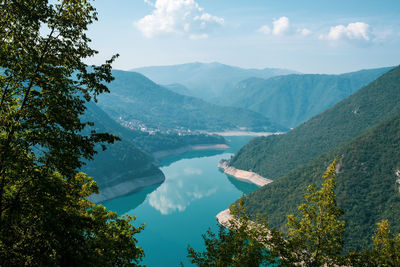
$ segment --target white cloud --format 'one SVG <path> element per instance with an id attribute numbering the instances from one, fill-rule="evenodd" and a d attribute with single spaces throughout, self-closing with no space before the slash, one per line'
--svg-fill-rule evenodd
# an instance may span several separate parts
<path id="1" fill-rule="evenodd" d="M 208 38 L 208 34 L 202 33 L 204 34 L 191 34 L 190 33 L 189 38 L 193 40 L 206 39 Z"/>
<path id="2" fill-rule="evenodd" d="M 190 167 L 186 167 L 183 171 L 185 175 L 200 175 L 204 172 L 200 169 Z"/>
<path id="3" fill-rule="evenodd" d="M 272 30 L 268 25 L 264 25 L 259 28 L 258 31 L 259 32 L 266 35 L 272 34 L 275 35 L 282 35 L 288 33 L 289 33 L 290 27 L 290 22 L 288 18 L 284 16 L 277 19 L 273 20 L 272 24 Z"/>
<path id="4" fill-rule="evenodd" d="M 290 25 L 289 19 L 286 17 L 281 17 L 278 19 L 273 21 L 273 29 L 272 31 L 274 35 L 281 35 L 287 32 L 288 32 Z"/>
<path id="5" fill-rule="evenodd" d="M 258 32 L 262 33 L 267 35 L 271 33 L 271 30 L 269 26 L 265 25 L 261 26 L 258 30 Z"/>
<path id="6" fill-rule="evenodd" d="M 205 12 L 203 8 L 201 8 L 195 0 L 156 0 L 155 4 L 148 0 L 143 0 L 147 3 L 154 7 L 153 12 L 133 24 L 141 31 L 144 36 L 149 38 L 161 34 L 183 34 L 188 36 L 192 39 L 198 39 L 207 38 L 208 36 L 205 32 L 216 26 L 220 26 L 224 23 L 224 19 Z"/>
<path id="7" fill-rule="evenodd" d="M 306 28 L 302 28 L 304 29 L 298 29 L 297 31 L 300 35 L 304 36 L 308 36 L 312 34 L 312 31 Z"/>
<path id="8" fill-rule="evenodd" d="M 363 22 L 357 22 L 353 23 L 350 23 L 346 26 L 342 25 L 338 25 L 330 28 L 330 32 L 326 35 L 322 35 L 321 34 L 320 39 L 324 39 L 333 41 L 346 40 L 371 41 L 372 38 L 369 25 Z"/>

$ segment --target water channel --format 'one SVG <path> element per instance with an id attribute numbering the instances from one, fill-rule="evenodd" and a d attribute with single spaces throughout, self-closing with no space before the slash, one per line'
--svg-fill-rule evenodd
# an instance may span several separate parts
<path id="1" fill-rule="evenodd" d="M 189 261 L 186 257 L 188 243 L 197 250 L 205 249 L 201 235 L 210 227 L 215 232 L 218 228 L 215 216 L 244 194 L 248 194 L 256 189 L 255 185 L 240 181 L 228 176 L 217 168 L 218 160 L 228 158 L 253 137 L 243 136 L 241 137 L 226 137 L 229 143 L 230 148 L 224 151 L 194 151 L 177 156 L 173 156 L 163 159 L 161 163 L 161 169 L 165 175 L 165 182 L 160 185 L 149 187 L 129 195 L 111 200 L 102 204 L 121 215 L 126 214 L 137 217 L 135 224 L 147 223 L 144 231 L 137 235 L 138 243 L 144 250 L 146 256 L 142 263 L 148 266 L 179 266 L 180 262 L 189 267 Z"/>

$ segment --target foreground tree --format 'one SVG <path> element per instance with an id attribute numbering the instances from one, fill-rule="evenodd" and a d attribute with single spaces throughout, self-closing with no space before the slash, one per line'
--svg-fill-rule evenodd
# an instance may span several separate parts
<path id="1" fill-rule="evenodd" d="M 390 233 L 388 220 L 383 220 L 377 224 L 377 229 L 375 230 L 375 234 L 372 240 L 374 245 L 371 251 L 366 252 L 370 257 L 369 262 L 373 263 L 376 266 L 400 266 L 400 234 L 394 235 Z"/>
<path id="2" fill-rule="evenodd" d="M 303 217 L 298 218 L 293 215 L 288 215 L 288 231 L 285 239 L 281 232 L 273 229 L 269 229 L 266 219 L 258 219 L 254 222 L 250 221 L 250 217 L 246 213 L 242 197 L 238 206 L 234 205 L 230 208 L 234 218 L 227 224 L 228 230 L 221 226 L 218 236 L 210 231 L 207 232 L 207 236 L 203 236 L 206 246 L 206 252 L 196 252 L 189 247 L 188 252 L 192 262 L 200 266 L 257 266 L 277 263 L 283 266 L 290 266 L 301 264 L 308 266 L 321 266 L 325 264 L 329 266 L 339 264 L 344 260 L 341 256 L 343 245 L 343 235 L 345 228 L 345 222 L 338 220 L 343 213 L 337 206 L 334 190 L 336 183 L 336 177 L 335 173 L 337 158 L 329 166 L 323 176 L 324 180 L 321 189 L 317 190 L 314 186 L 309 186 L 308 191 L 305 196 L 306 202 L 298 207 Z"/>
<path id="3" fill-rule="evenodd" d="M 90 40 L 85 33 L 89 24 L 97 19 L 95 10 L 88 0 L 31 1 L 21 0 L 0 0 L 0 223 L 0 266 L 53 266 L 128 265 L 137 263 L 143 255 L 141 248 L 137 247 L 134 235 L 142 229 L 131 226 L 132 217 L 119 218 L 113 213 L 86 200 L 90 194 L 97 191 L 97 187 L 91 178 L 77 171 L 85 161 L 93 158 L 96 143 L 113 142 L 119 138 L 108 134 L 87 130 L 93 123 L 80 121 L 81 116 L 85 111 L 85 103 L 95 99 L 98 94 L 109 91 L 104 84 L 112 80 L 111 67 L 114 57 L 103 65 L 89 67 L 82 61 L 98 52 L 89 47 Z"/>
<path id="4" fill-rule="evenodd" d="M 291 255 L 288 259 L 288 263 L 303 263 L 307 266 L 320 266 L 326 264 L 330 266 L 340 263 L 342 259 L 341 255 L 343 248 L 343 236 L 345 229 L 345 222 L 338 219 L 344 213 L 337 205 L 334 191 L 336 184 L 336 171 L 337 157 L 328 167 L 323 177 L 324 181 L 320 190 L 317 190 L 314 185 L 309 186 L 305 195 L 306 202 L 298 207 L 302 216 L 300 219 L 293 215 L 287 215 L 288 224 L 287 222 L 288 229 L 287 234 Z"/>
<path id="5" fill-rule="evenodd" d="M 188 246 L 188 256 L 191 260 L 191 262 L 200 266 L 257 266 L 270 264 L 276 262 L 276 257 L 267 249 L 266 244 L 275 233 L 269 232 L 267 223 L 265 218 L 258 217 L 256 222 L 252 222 L 244 206 L 243 196 L 237 205 L 233 203 L 230 208 L 230 212 L 232 219 L 225 225 L 229 230 L 220 224 L 219 229 L 218 236 L 209 229 L 203 237 L 206 247 L 206 251 L 202 252 L 196 252 L 192 247 Z"/>

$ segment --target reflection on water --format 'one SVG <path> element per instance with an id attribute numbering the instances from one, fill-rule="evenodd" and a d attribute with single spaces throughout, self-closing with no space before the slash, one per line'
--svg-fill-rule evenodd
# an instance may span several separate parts
<path id="1" fill-rule="evenodd" d="M 255 137 L 249 136 L 236 136 L 232 137 L 228 136 L 225 139 L 229 148 L 225 149 L 221 149 L 215 150 L 216 149 L 205 150 L 189 151 L 181 154 L 168 156 L 159 160 L 159 167 L 166 167 L 177 161 L 184 159 L 191 159 L 196 158 L 209 157 L 225 153 L 234 153 L 240 149 L 244 145 Z"/>
<path id="2" fill-rule="evenodd" d="M 174 212 L 182 212 L 195 200 L 201 199 L 215 194 L 217 190 L 216 186 L 203 176 L 211 172 L 204 167 L 204 162 L 199 158 L 191 160 L 185 159 L 167 167 L 163 167 L 162 170 L 167 178 L 165 181 L 156 191 L 149 195 L 149 204 L 154 208 L 164 215 L 170 214 Z"/>
<path id="3" fill-rule="evenodd" d="M 220 151 L 195 151 L 184 155 L 170 157 L 165 166 L 161 168 L 166 178 L 164 183 L 159 186 L 147 188 L 133 194 L 103 203 L 108 208 L 116 211 L 121 215 L 127 213 L 138 218 L 135 224 L 146 223 L 145 230 L 138 235 L 139 245 L 144 249 L 146 256 L 142 264 L 149 266 L 179 266 L 181 261 L 186 266 L 190 266 L 190 262 L 186 259 L 188 243 L 196 250 L 205 249 L 201 236 L 209 227 L 215 232 L 218 228 L 215 216 L 244 194 L 251 192 L 257 188 L 257 186 L 229 177 L 217 169 L 218 161 L 223 158 L 228 158 L 233 154 Z M 245 144 L 250 138 L 232 138 L 231 151 Z"/>
<path id="4" fill-rule="evenodd" d="M 207 157 L 225 153 L 225 150 L 220 149 L 222 150 L 203 150 L 191 151 L 176 155 L 173 155 L 160 159 L 158 165 L 161 167 L 167 167 L 173 163 L 180 160 L 185 159 L 189 159 Z"/>
<path id="5" fill-rule="evenodd" d="M 114 199 L 103 202 L 102 204 L 107 207 L 113 211 L 117 212 L 119 214 L 124 214 L 130 211 L 131 210 L 133 210 L 143 203 L 146 199 L 147 195 L 151 194 L 154 191 L 161 185 L 159 183 L 158 185 L 150 186 L 133 192 L 128 195 Z"/>

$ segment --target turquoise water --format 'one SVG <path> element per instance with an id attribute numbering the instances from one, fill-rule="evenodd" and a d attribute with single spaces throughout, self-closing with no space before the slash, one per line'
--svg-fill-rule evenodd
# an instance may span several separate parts
<path id="1" fill-rule="evenodd" d="M 144 250 L 146 257 L 142 263 L 148 266 L 178 266 L 182 261 L 186 266 L 190 264 L 186 257 L 188 243 L 197 250 L 204 248 L 203 241 L 201 235 L 205 233 L 207 229 L 217 230 L 216 214 L 225 209 L 242 195 L 254 191 L 258 186 L 244 182 L 239 181 L 226 175 L 217 168 L 218 161 L 223 158 L 228 158 L 252 137 L 229 137 L 231 148 L 225 151 L 207 151 L 187 153 L 183 155 L 166 158 L 161 163 L 163 172 L 166 178 L 164 183 L 158 186 L 149 187 L 129 195 L 103 203 L 106 207 L 117 212 L 121 215 L 126 214 L 137 217 L 137 224 L 145 222 L 146 226 L 143 232 L 137 235 L 140 245 Z"/>

